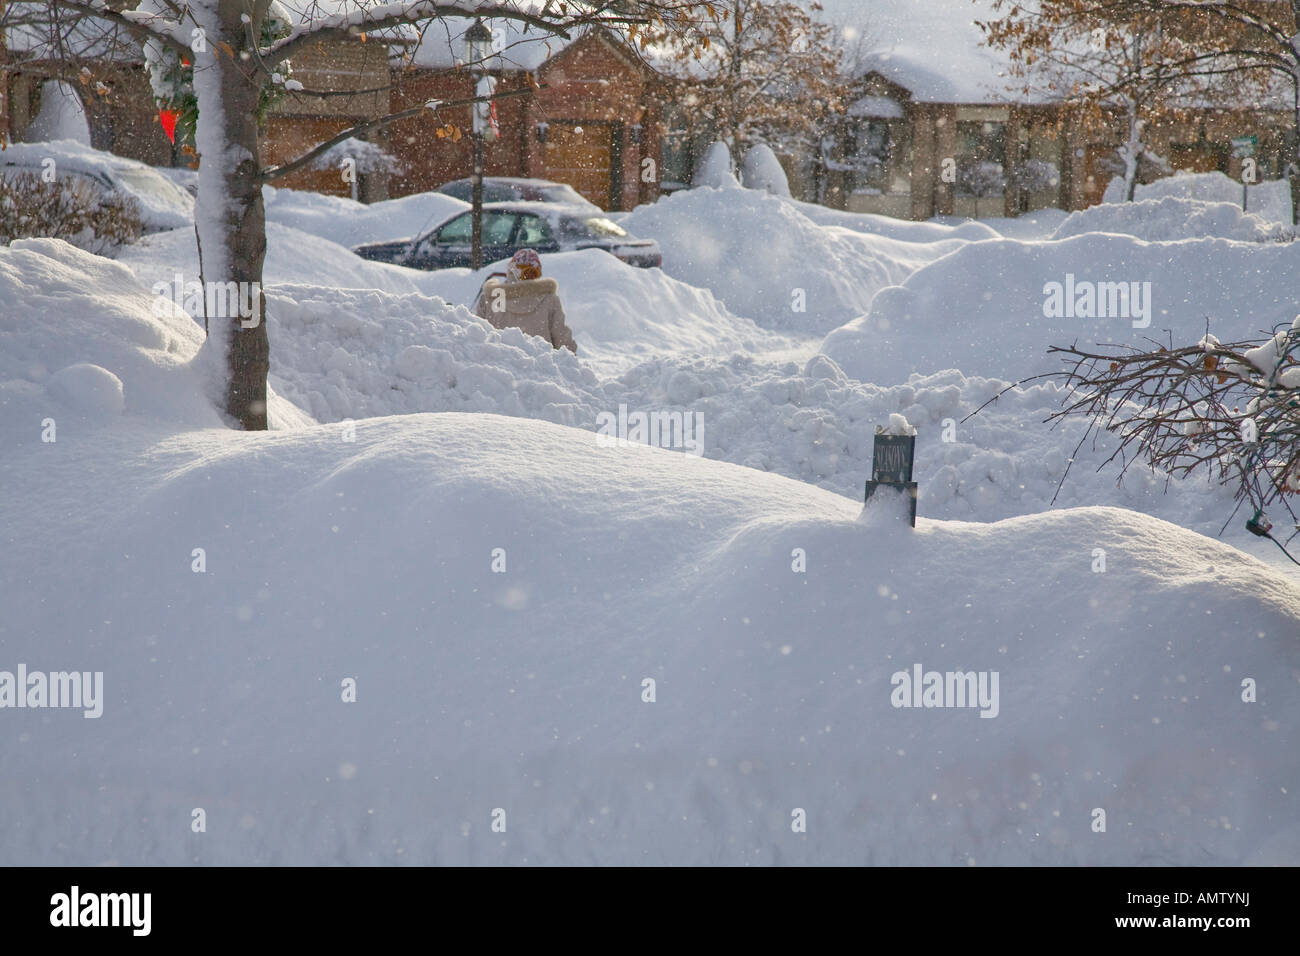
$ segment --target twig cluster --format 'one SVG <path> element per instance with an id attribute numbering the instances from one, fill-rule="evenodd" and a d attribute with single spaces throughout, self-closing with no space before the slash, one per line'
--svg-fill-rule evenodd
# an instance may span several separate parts
<path id="1" fill-rule="evenodd" d="M 1224 484 L 1235 486 L 1235 499 L 1260 511 L 1280 501 L 1295 519 L 1288 495 L 1300 492 L 1300 370 L 1293 353 L 1300 351 L 1300 328 L 1285 328 L 1266 339 L 1222 344 L 1209 334 L 1198 344 L 1176 348 L 1160 345 L 1152 351 L 1133 346 L 1098 345 L 1095 352 L 1072 346 L 1052 346 L 1048 352 L 1063 355 L 1068 369 L 1048 376 L 1063 380 L 1070 391 L 1061 409 L 1048 417 L 1047 422 L 1080 416 L 1090 419 L 1080 445 L 1103 430 L 1117 436 L 1120 442 L 1102 465 L 1119 463 L 1121 477 L 1137 461 L 1177 478 L 1208 472 Z"/>

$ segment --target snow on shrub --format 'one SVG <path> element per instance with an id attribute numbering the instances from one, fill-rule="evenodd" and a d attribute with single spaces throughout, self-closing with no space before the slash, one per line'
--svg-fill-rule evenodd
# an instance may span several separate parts
<path id="1" fill-rule="evenodd" d="M 194 427 L 218 427 L 222 423 L 203 394 L 193 363 L 205 336 L 193 318 L 152 292 L 123 263 L 87 253 L 59 239 L 31 238 L 0 247 L 0 397 L 0 417 L 8 421 L 39 422 L 48 415 L 56 419 L 61 437 L 66 431 L 59 405 L 84 418 L 110 417 L 119 411 Z M 304 424 L 310 418 L 274 394 L 269 408 L 275 424 Z M 16 433 L 18 440 L 30 440 L 37 434 L 24 423 Z"/>
<path id="2" fill-rule="evenodd" d="M 698 164 L 693 176 L 692 187 L 737 188 L 741 185 L 734 174 L 730 152 L 724 143 L 714 142 L 705 151 Z"/>
<path id="3" fill-rule="evenodd" d="M 772 149 L 764 144 L 756 144 L 747 150 L 742 163 L 741 182 L 747 188 L 760 190 L 782 197 L 790 197 L 790 190 L 787 178 L 784 170 Z"/>
<path id="4" fill-rule="evenodd" d="M 17 239 L 43 237 L 62 239 L 89 252 L 108 255 L 139 238 L 143 230 L 139 207 L 133 199 L 116 191 L 102 191 L 81 176 L 72 174 L 47 182 L 36 172 L 21 171 L 0 174 L 0 244 L 7 244 Z"/>

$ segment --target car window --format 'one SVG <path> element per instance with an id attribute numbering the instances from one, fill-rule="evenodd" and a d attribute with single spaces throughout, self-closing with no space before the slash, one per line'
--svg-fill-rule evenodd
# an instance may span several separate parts
<path id="1" fill-rule="evenodd" d="M 155 198 L 165 205 L 188 207 L 190 200 L 188 193 L 164 177 L 152 171 L 129 168 L 117 168 L 112 171 L 111 176 L 125 186 L 128 191 L 142 196 Z"/>
<path id="2" fill-rule="evenodd" d="M 624 238 L 628 236 L 627 232 L 614 222 L 604 217 L 590 217 L 582 219 L 565 219 L 563 226 L 566 233 L 581 236 L 593 236 L 603 238 Z"/>
<path id="3" fill-rule="evenodd" d="M 439 192 L 464 201 L 471 201 L 471 187 L 469 182 L 465 180 L 461 180 L 448 183 L 439 188 Z"/>
<path id="4" fill-rule="evenodd" d="M 493 245 L 507 245 L 510 241 L 515 223 L 515 215 L 510 213 L 484 211 L 483 216 L 483 243 Z"/>
<path id="5" fill-rule="evenodd" d="M 497 184 L 490 184 L 485 182 L 483 188 L 483 202 L 504 202 L 516 200 L 518 197 L 513 187 Z"/>
<path id="6" fill-rule="evenodd" d="M 558 185 L 545 187 L 541 190 L 542 198 L 546 201 L 554 203 L 589 205 L 589 201 L 570 186 L 562 184 Z"/>
<path id="7" fill-rule="evenodd" d="M 520 215 L 519 231 L 516 238 L 516 244 L 523 246 L 530 246 L 548 243 L 552 240 L 551 230 L 546 220 L 539 216 L 528 214 Z"/>
<path id="8" fill-rule="evenodd" d="M 471 213 L 466 212 L 460 215 L 446 223 L 437 231 L 435 241 L 439 244 L 466 244 L 471 241 L 472 219 Z"/>

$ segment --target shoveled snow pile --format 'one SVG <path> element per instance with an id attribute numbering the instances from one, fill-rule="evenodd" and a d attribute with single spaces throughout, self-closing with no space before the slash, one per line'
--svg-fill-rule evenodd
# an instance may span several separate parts
<path id="1" fill-rule="evenodd" d="M 86 721 L 78 711 L 8 711 L 0 815 L 24 824 L 0 830 L 0 857 L 14 864 L 601 863 L 1076 864 L 1300 862 L 1294 827 L 1300 700 L 1288 690 L 1300 623 L 1300 588 L 1234 549 L 1140 514 L 1092 507 L 981 525 L 921 520 L 914 533 L 861 526 L 858 502 L 779 477 L 663 451 L 599 446 L 588 432 L 480 414 L 371 419 L 350 435 L 337 424 L 255 436 L 218 430 L 163 435 L 143 427 L 102 431 L 4 457 L 0 517 L 12 544 L 0 552 L 0 579 L 13 583 L 0 624 L 5 669 L 102 671 L 102 717 Z M 950 707 L 895 707 L 915 670 L 970 673 L 985 697 Z M 93 524 L 48 502 L 95 501 Z M 1242 679 L 1258 680 L 1258 702 L 1242 703 Z M 1095 807 L 1107 811 L 1107 833 L 1092 833 Z M 193 808 L 205 810 L 206 833 L 191 832 Z M 807 815 L 807 833 L 791 832 L 796 809 Z M 205 572 L 194 573 L 194 548 L 204 548 Z M 2 416 L 4 435 L 27 426 Z"/>
<path id="2" fill-rule="evenodd" d="M 1220 172 L 1194 173 L 1183 171 L 1161 178 L 1149 184 L 1138 184 L 1135 191 L 1135 200 L 1158 199 L 1172 197 L 1231 203 L 1240 207 L 1242 199 L 1242 183 Z M 1247 211 L 1268 221 L 1290 225 L 1292 219 L 1289 183 L 1284 179 L 1261 182 L 1248 186 Z M 1109 204 L 1120 204 L 1123 198 L 1122 180 L 1116 177 L 1108 184 L 1103 200 Z"/>
<path id="3" fill-rule="evenodd" d="M 1186 240 L 1175 243 L 1149 243 L 1127 236 L 1087 234 L 1056 242 L 1023 243 L 1009 240 L 971 243 L 915 272 L 898 287 L 885 289 L 874 298 L 867 313 L 827 335 L 821 349 L 851 377 L 880 384 L 903 383 L 912 372 L 923 374 L 950 368 L 969 374 L 1014 380 L 1063 367 L 1047 350 L 1051 345 L 1157 341 L 1198 342 L 1208 328 L 1223 340 L 1248 337 L 1293 319 L 1298 311 L 1292 288 L 1276 279 L 1300 271 L 1300 243 L 1248 244 L 1219 239 Z"/>
<path id="4" fill-rule="evenodd" d="M 678 192 L 636 209 L 620 221 L 635 236 L 657 239 L 662 249 L 664 271 L 676 279 L 713 292 L 732 313 L 750 318 L 766 328 L 807 335 L 824 334 L 866 311 L 878 289 L 901 282 L 915 269 L 958 247 L 959 242 L 929 241 L 944 236 L 957 239 L 956 231 L 928 224 L 898 224 L 891 229 L 926 240 L 908 241 L 837 225 L 820 225 L 802 211 L 799 204 L 756 190 L 704 188 Z"/>
<path id="5" fill-rule="evenodd" d="M 435 192 L 424 192 L 400 198 L 365 204 L 345 198 L 298 190 L 264 187 L 267 221 L 328 239 L 349 249 L 364 243 L 397 240 L 421 235 L 457 213 L 469 208 L 469 204 L 450 196 Z"/>
<path id="6" fill-rule="evenodd" d="M 551 421 L 597 432 L 604 416 L 656 413 L 692 423 L 691 444 L 674 442 L 671 447 L 793 478 L 857 499 L 870 476 L 875 428 L 900 415 L 919 428 L 915 475 L 922 486 L 920 513 L 929 517 L 992 520 L 1063 506 L 1104 503 L 1134 508 L 1215 534 L 1233 507 L 1227 491 L 1201 481 L 1173 480 L 1135 468 L 1118 487 L 1116 470 L 1095 471 L 1112 447 L 1106 436 L 1083 452 L 1062 488 L 1070 450 L 1082 437 L 1082 421 L 1051 428 L 1041 422 L 1059 407 L 1066 392 L 1051 382 L 1009 392 L 968 422 L 960 422 L 1005 387 L 1005 382 L 944 371 L 887 388 L 851 380 L 824 354 L 803 365 L 775 363 L 740 354 L 725 358 L 659 356 L 622 371 L 615 379 L 596 375 L 588 362 L 515 330 L 495 331 L 460 308 L 420 295 L 395 296 L 374 291 L 284 285 L 268 294 L 269 330 L 273 343 L 271 379 L 276 390 L 324 422 L 416 412 L 488 412 Z M 1254 551 L 1258 543 L 1235 526 L 1227 534 L 1239 546 Z"/>
<path id="7" fill-rule="evenodd" d="M 1295 238 L 1294 229 L 1249 213 L 1243 213 L 1239 204 L 1167 196 L 1159 199 L 1144 199 L 1129 203 L 1105 203 L 1072 213 L 1056 230 L 1050 238 L 1061 239 L 1093 232 L 1126 234 L 1150 241 L 1174 241 L 1213 237 L 1251 242 L 1287 241 Z"/>
<path id="8" fill-rule="evenodd" d="M 595 374 L 566 350 L 554 350 L 547 341 L 512 328 L 498 332 L 463 308 L 420 294 L 397 296 L 378 291 L 281 284 L 267 294 L 268 334 L 273 342 L 271 380 L 282 393 L 322 422 L 421 411 L 479 411 L 562 420 L 573 415 L 567 409 L 599 388 Z"/>
<path id="9" fill-rule="evenodd" d="M 793 344 L 790 340 L 760 328 L 752 320 L 734 315 L 707 290 L 677 280 L 659 270 L 631 267 L 605 251 L 590 249 L 542 255 L 544 275 L 556 279 L 567 323 L 574 331 L 581 357 L 606 375 L 618 373 L 652 355 L 702 355 L 776 348 Z M 425 292 L 472 307 L 482 283 L 490 273 L 504 271 L 505 262 L 495 262 L 476 273 L 466 269 L 437 270 L 414 277 Z"/>
<path id="10" fill-rule="evenodd" d="M 27 423 L 12 436 L 23 443 L 40 441 L 44 418 L 54 419 L 56 442 L 89 426 L 101 426 L 125 412 L 193 427 L 217 427 L 222 424 L 208 401 L 198 395 L 199 379 L 192 362 L 203 341 L 203 330 L 186 314 L 157 299 L 121 263 L 87 253 L 57 239 L 25 239 L 0 248 L 0 394 L 0 403 L 9 419 Z M 297 409 L 273 394 L 269 411 L 274 425 L 300 425 L 310 420 Z"/>

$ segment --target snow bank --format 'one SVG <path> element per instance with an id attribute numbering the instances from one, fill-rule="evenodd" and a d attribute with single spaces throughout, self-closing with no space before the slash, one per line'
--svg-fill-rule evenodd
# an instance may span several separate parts
<path id="1" fill-rule="evenodd" d="M 399 294 L 418 292 L 422 273 L 396 266 L 362 259 L 336 242 L 273 222 L 267 222 L 267 251 L 263 274 L 263 286 L 269 289 L 279 284 L 306 281 L 332 285 L 343 288 L 374 288 Z M 192 230 L 176 230 L 147 237 L 121 251 L 119 260 L 132 268 L 141 282 L 150 288 L 156 282 L 174 283 L 176 274 L 181 274 L 184 281 L 198 281 L 199 267 L 196 241 Z"/>
<path id="2" fill-rule="evenodd" d="M 557 280 L 567 323 L 574 331 L 583 361 L 593 363 L 602 375 L 617 374 L 653 355 L 704 355 L 790 346 L 791 341 L 760 328 L 752 320 L 734 315 L 707 290 L 679 281 L 659 269 L 637 269 L 598 249 L 543 255 L 544 274 Z M 476 274 L 462 268 L 419 274 L 415 280 L 425 292 L 472 308 L 483 280 L 491 273 L 504 271 L 505 260 L 487 265 Z"/>
<path id="3" fill-rule="evenodd" d="M 818 224 L 836 216 L 830 209 L 818 213 L 815 221 L 802 205 L 754 190 L 724 189 L 691 189 L 662 198 L 654 204 L 640 206 L 620 221 L 632 234 L 660 241 L 664 271 L 683 282 L 712 291 L 732 313 L 750 318 L 767 328 L 807 335 L 823 334 L 865 312 L 878 289 L 900 282 L 915 269 L 955 248 L 959 243 L 908 241 L 900 237 L 957 238 L 957 232 L 933 225 L 900 223 L 887 227 L 896 232 L 880 235 L 867 231 L 872 222 L 855 219 L 855 227 Z"/>
<path id="4" fill-rule="evenodd" d="M 304 191 L 264 187 L 267 221 L 327 239 L 349 249 L 365 243 L 396 240 L 421 235 L 447 219 L 469 207 L 469 203 L 435 192 L 424 192 L 401 198 L 368 204 L 359 203 L 350 199 Z"/>
<path id="5" fill-rule="evenodd" d="M 771 475 L 669 452 L 599 447 L 588 432 L 485 415 L 435 415 L 367 421 L 280 434 L 100 432 L 59 446 L 59 470 L 37 448 L 0 461 L 0 520 L 16 546 L 0 550 L 0 580 L 14 581 L 0 626 L 6 665 L 103 671 L 103 716 L 88 721 L 75 711 L 10 711 L 1 750 L 0 815 L 24 825 L 0 829 L 0 857 L 15 864 L 799 864 L 1233 864 L 1269 854 L 1295 865 L 1297 848 L 1276 839 L 1292 820 L 1300 702 L 1281 685 L 1296 661 L 1300 588 L 1231 548 L 1145 516 L 1109 509 L 1080 509 L 986 525 L 921 521 L 913 534 L 860 527 L 858 502 Z M 1000 675 L 995 707 L 895 708 L 897 677 L 916 668 Z M 50 507 L 49 501 L 95 501 L 95 523 Z M 1241 702 L 1244 677 L 1259 680 L 1258 703 Z M 1094 807 L 1107 811 L 1108 834 L 1091 833 Z M 207 833 L 190 832 L 193 808 L 205 809 Z M 807 813 L 807 833 L 791 832 L 793 809 Z M 489 828 L 498 807 L 506 816 L 506 833 Z M 193 549 L 204 548 L 206 571 L 195 574 Z M 344 681 L 355 681 L 356 702 L 343 703 Z"/>
<path id="6" fill-rule="evenodd" d="M 1205 173 L 1179 172 L 1147 184 L 1137 184 L 1135 195 L 1136 200 L 1172 197 L 1234 204 L 1240 209 L 1242 197 L 1242 183 L 1218 171 Z M 1292 219 L 1289 182 L 1283 179 L 1262 182 L 1248 187 L 1247 211 L 1266 220 L 1289 225 Z M 1120 204 L 1123 198 L 1122 179 L 1116 177 L 1109 183 L 1104 195 L 1104 203 Z"/>
<path id="7" fill-rule="evenodd" d="M 1128 234 L 1148 241 L 1174 241 L 1209 237 L 1251 242 L 1286 241 L 1294 238 L 1294 232 L 1290 227 L 1241 211 L 1239 203 L 1216 202 L 1172 196 L 1156 199 L 1143 199 L 1128 203 L 1105 203 L 1072 213 L 1052 234 L 1052 239 L 1062 239 L 1092 232 Z"/>
<path id="8" fill-rule="evenodd" d="M 25 239 L 0 248 L 0 396 L 0 416 L 13 428 L 14 441 L 38 442 L 46 417 L 54 419 L 56 442 L 87 428 L 105 425 L 123 412 L 190 427 L 218 427 L 221 421 L 201 393 L 199 379 L 191 363 L 203 341 L 203 330 L 185 313 L 159 302 L 123 264 L 82 251 L 57 239 Z M 277 425 L 305 424 L 309 418 L 274 395 L 269 412 Z"/>
<path id="9" fill-rule="evenodd" d="M 1208 327 L 1223 340 L 1251 336 L 1293 319 L 1297 310 L 1291 288 L 1283 279 L 1300 269 L 1300 243 L 1251 245 L 1214 238 L 1155 244 L 1123 236 L 1088 234 L 1057 242 L 1025 243 L 1008 240 L 969 244 L 914 273 L 899 286 L 882 291 L 871 303 L 869 312 L 828 335 L 821 348 L 851 377 L 880 384 L 901 383 L 911 374 L 954 368 L 967 374 L 999 377 L 1011 381 L 1062 366 L 1045 352 L 1050 345 L 1140 342 L 1145 336 L 1164 341 L 1169 329 L 1175 342 L 1198 342 Z M 1059 285 L 1062 300 L 1067 286 L 1073 284 L 1076 304 L 1086 282 L 1107 314 L 1113 311 L 1109 289 L 1096 296 L 1098 283 L 1124 283 L 1131 294 L 1135 284 L 1139 296 L 1130 299 L 1127 318 L 1117 291 L 1113 314 L 1102 317 L 1048 317 L 1051 282 Z M 1137 302 L 1150 305 L 1148 326 L 1134 313 Z"/>
<path id="10" fill-rule="evenodd" d="M 1052 382 L 1010 392 L 967 423 L 957 424 L 1004 388 L 1005 382 L 945 371 L 886 388 L 851 380 L 827 356 L 817 355 L 804 366 L 739 353 L 729 358 L 658 355 L 608 377 L 589 361 L 512 330 L 495 331 L 463 309 L 426 296 L 288 285 L 268 293 L 269 332 L 273 341 L 271 379 L 275 389 L 324 423 L 414 412 L 488 412 L 557 422 L 596 432 L 603 413 L 668 412 L 699 423 L 702 455 L 797 479 L 857 500 L 870 476 L 875 428 L 899 414 L 920 427 L 914 476 L 921 483 L 920 514 L 931 517 L 990 521 L 1065 506 L 1102 503 L 1133 508 L 1215 535 L 1233 506 L 1227 491 L 1201 481 L 1172 481 L 1136 469 L 1117 487 L 1115 471 L 1095 471 L 1112 448 L 1107 436 L 1087 448 L 1059 492 L 1069 455 L 1082 436 L 1082 421 L 1052 428 L 1042 423 L 1066 394 Z M 1260 544 L 1234 524 L 1227 538 L 1247 550 L 1262 552 Z"/>
<path id="11" fill-rule="evenodd" d="M 513 329 L 498 332 L 463 308 L 420 294 L 397 296 L 371 290 L 284 284 L 267 293 L 268 333 L 273 343 L 271 377 L 276 389 L 322 422 L 422 411 L 473 411 L 562 420 L 573 417 L 572 407 L 597 393 L 597 376 L 566 350 L 554 350 L 548 342 Z"/>

